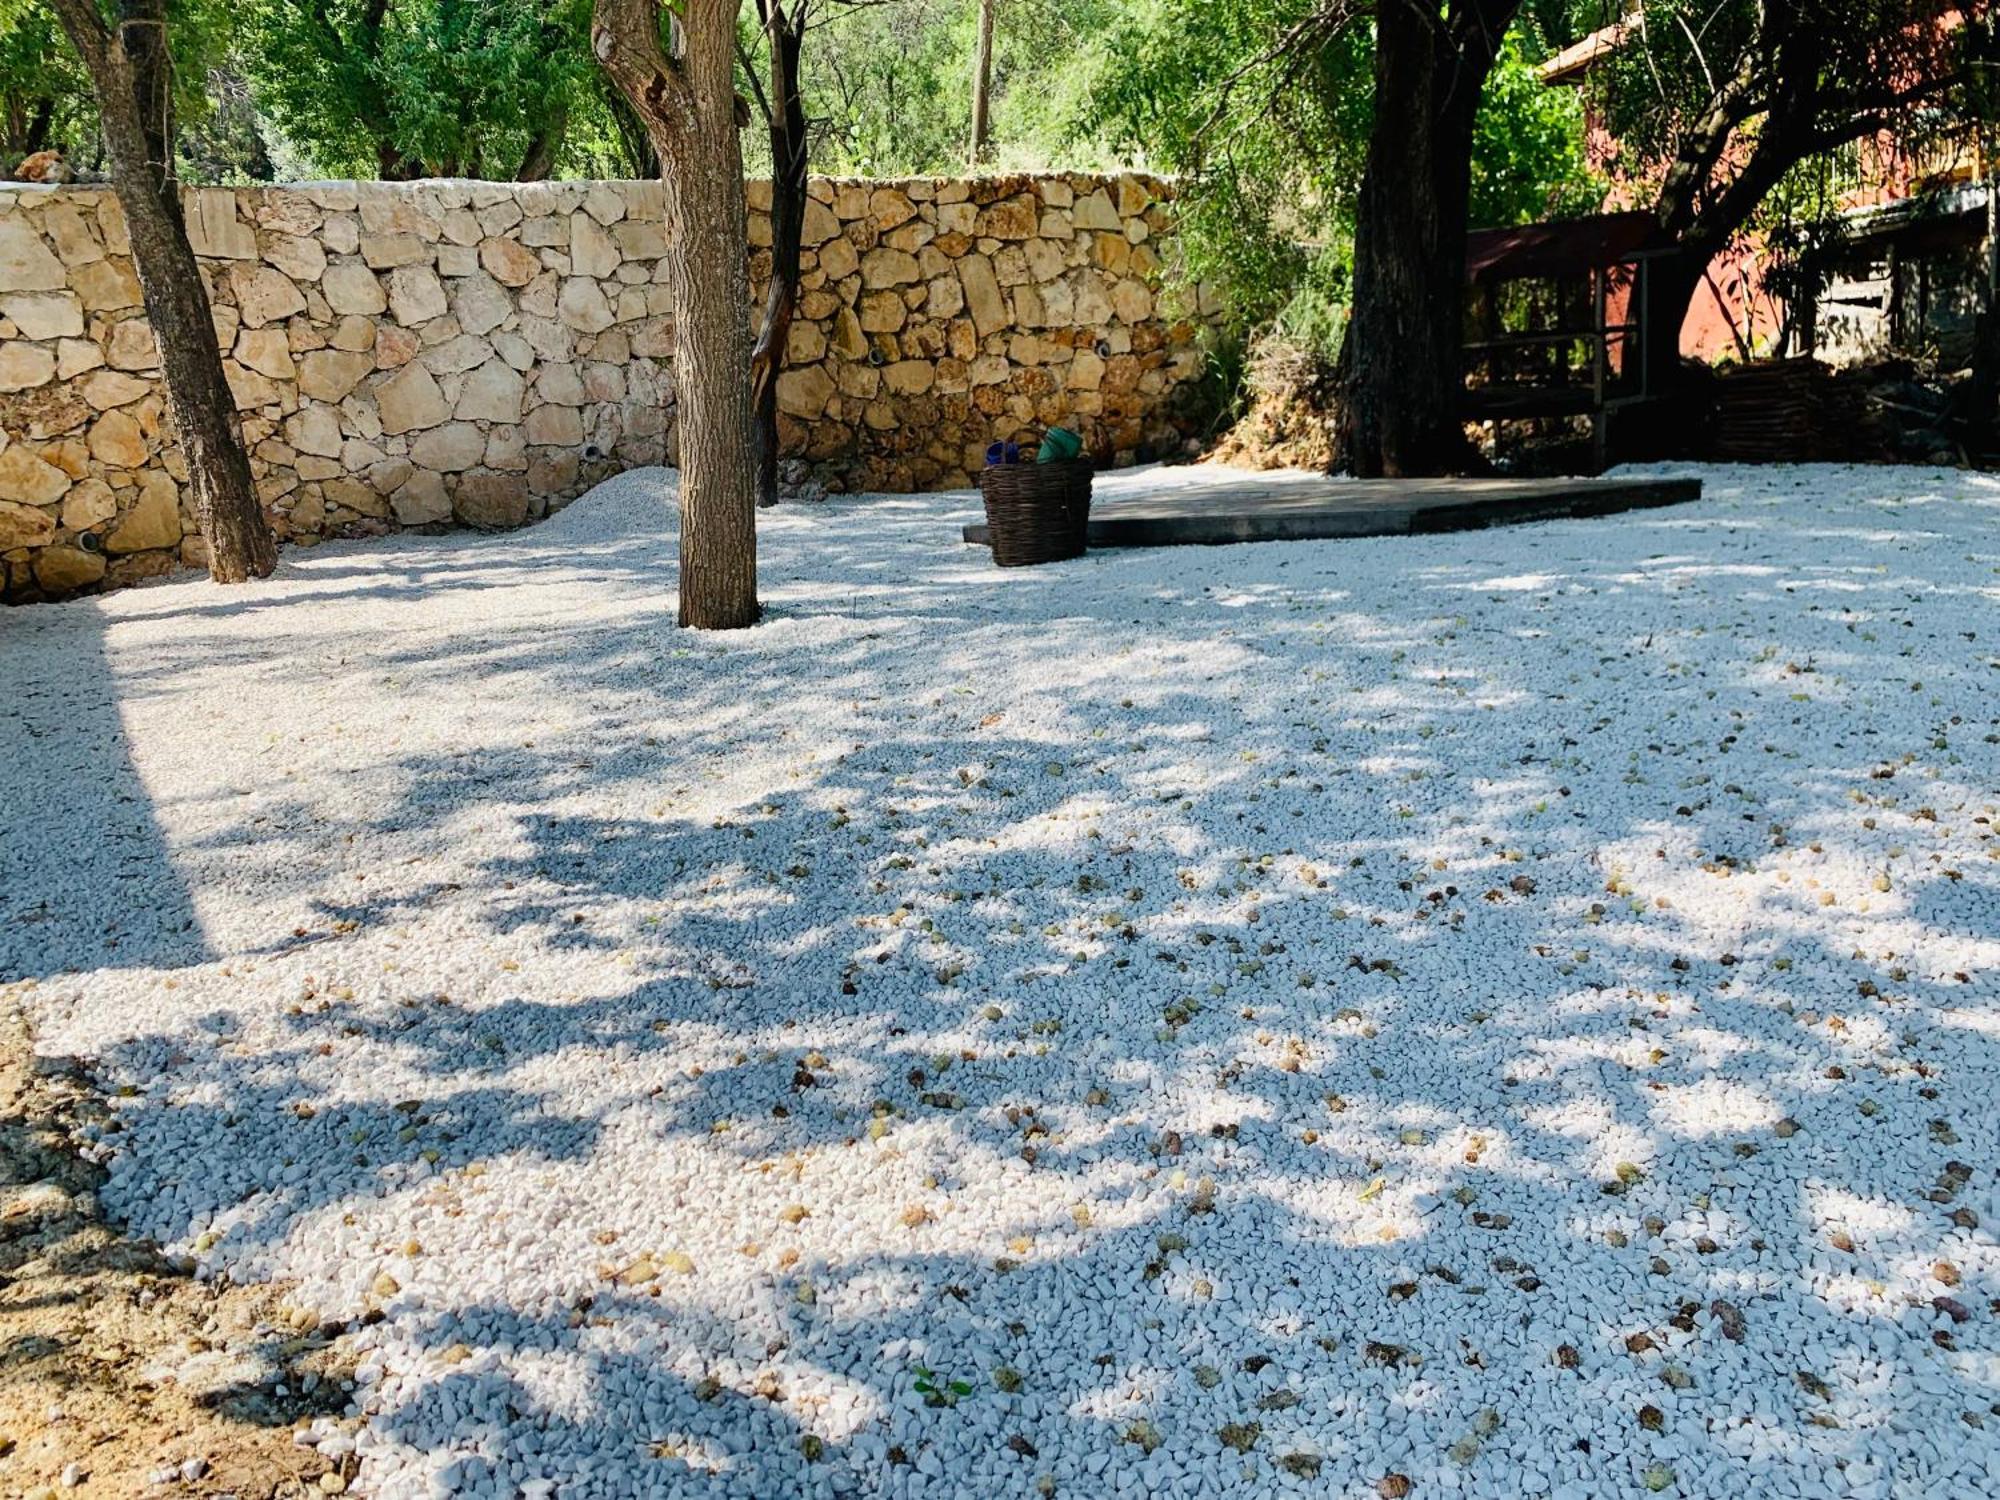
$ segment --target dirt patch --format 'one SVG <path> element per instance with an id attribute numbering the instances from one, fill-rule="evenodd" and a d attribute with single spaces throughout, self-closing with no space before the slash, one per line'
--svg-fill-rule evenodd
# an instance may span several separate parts
<path id="1" fill-rule="evenodd" d="M 345 1410 L 347 1369 L 335 1326 L 323 1325 L 286 1305 L 280 1288 L 220 1286 L 197 1281 L 155 1245 L 128 1237 L 104 1218 L 96 1196 L 105 1174 L 77 1149 L 87 1127 L 116 1129 L 116 1121 L 73 1062 L 35 1057 L 20 1012 L 0 995 L 0 1492 L 32 1496 L 234 1496 L 241 1500 L 341 1492 L 352 1475 L 292 1440 L 295 1423 Z"/>
<path id="2" fill-rule="evenodd" d="M 1334 364 L 1322 355 L 1272 339 L 1259 346 L 1246 373 L 1247 410 L 1233 429 L 1221 439 L 1210 457 L 1233 466 L 1258 470 L 1292 468 L 1331 472 L 1337 451 L 1337 382 Z"/>

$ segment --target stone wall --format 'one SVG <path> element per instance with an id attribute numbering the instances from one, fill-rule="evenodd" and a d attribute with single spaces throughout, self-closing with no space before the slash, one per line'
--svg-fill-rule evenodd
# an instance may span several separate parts
<path id="1" fill-rule="evenodd" d="M 676 458 L 662 201 L 658 183 L 509 184 L 439 181 L 189 190 L 185 207 L 263 501 L 281 538 L 295 543 L 421 526 L 511 527 L 539 517 L 614 471 Z M 988 443 L 1058 423 L 1079 427 L 1102 462 L 1128 461 L 1178 441 L 1188 386 L 1202 371 L 1191 308 L 1167 306 L 1165 185 L 1150 177 L 1050 175 L 961 181 L 814 181 L 806 224 L 804 295 L 780 388 L 783 442 L 827 488 L 908 490 L 968 485 Z M 0 565 L 8 601 L 115 585 L 202 560 L 118 204 L 108 189 L 0 186 Z M 769 265 L 769 184 L 751 183 L 750 257 L 760 303 Z"/>

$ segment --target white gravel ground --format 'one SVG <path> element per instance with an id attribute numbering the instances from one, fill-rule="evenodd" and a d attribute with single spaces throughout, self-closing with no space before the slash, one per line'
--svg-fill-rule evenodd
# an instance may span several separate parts
<path id="1" fill-rule="evenodd" d="M 90 1054 L 118 1105 L 109 1206 L 217 1273 L 296 1279 L 302 1306 L 357 1323 L 364 1421 L 307 1435 L 364 1457 L 358 1488 L 374 1494 L 793 1496 L 1268 1495 L 1437 1496 L 1965 1497 L 1999 1495 L 2000 837 L 2000 482 L 1946 471 L 1830 468 L 1708 471 L 1709 499 L 1669 511 L 1439 538 L 1122 553 L 1008 574 L 954 541 L 968 497 L 846 500 L 765 520 L 765 626 L 730 638 L 676 633 L 661 472 L 625 475 L 536 530 L 295 551 L 270 583 L 226 592 L 192 580 L 0 616 L 0 962 L 52 1050 Z"/>

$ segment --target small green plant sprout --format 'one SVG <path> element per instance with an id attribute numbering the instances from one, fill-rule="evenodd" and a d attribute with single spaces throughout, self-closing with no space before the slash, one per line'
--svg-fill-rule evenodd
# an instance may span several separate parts
<path id="1" fill-rule="evenodd" d="M 936 1409 L 954 1409 L 960 1400 L 972 1394 L 974 1387 L 963 1380 L 942 1378 L 934 1371 L 918 1366 L 912 1368 L 916 1378 L 913 1388 L 925 1398 L 926 1406 Z"/>

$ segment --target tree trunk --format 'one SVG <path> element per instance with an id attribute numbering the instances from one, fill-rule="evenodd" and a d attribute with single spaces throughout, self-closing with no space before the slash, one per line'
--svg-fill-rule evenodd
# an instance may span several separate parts
<path id="1" fill-rule="evenodd" d="M 566 108 L 556 108 L 542 128 L 533 135 L 515 174 L 517 182 L 535 182 L 547 180 L 554 172 L 557 155 L 564 141 L 568 122 Z"/>
<path id="2" fill-rule="evenodd" d="M 22 156 L 33 155 L 47 148 L 55 103 L 53 99 L 44 98 L 36 102 L 33 113 L 28 122 L 20 142 Z"/>
<path id="3" fill-rule="evenodd" d="M 757 620 L 754 449 L 751 442 L 746 211 L 734 80 L 736 0 L 684 0 L 677 13 L 674 56 L 661 48 L 662 12 L 658 0 L 595 0 L 592 46 L 643 122 L 662 163 L 670 296 L 677 325 L 675 362 L 680 450 L 680 624 L 694 629 L 745 628 Z"/>
<path id="4" fill-rule="evenodd" d="M 125 0 L 116 33 L 105 27 L 94 0 L 53 0 L 54 8 L 89 74 L 100 115 L 113 186 L 125 215 L 136 273 L 159 352 L 172 430 L 183 451 L 198 526 L 208 551 L 211 578 L 231 584 L 269 575 L 276 563 L 276 543 L 257 497 L 232 395 L 225 379 L 206 290 L 186 235 L 172 163 L 171 67 L 167 51 L 166 0 Z"/>
<path id="5" fill-rule="evenodd" d="M 979 0 L 977 39 L 974 64 L 974 89 L 969 159 L 971 168 L 976 173 L 988 153 L 990 132 L 990 100 L 996 0 Z"/>
<path id="6" fill-rule="evenodd" d="M 1442 17 L 1434 5 L 1400 3 L 1377 8 L 1374 74 L 1375 114 L 1359 198 L 1353 272 L 1353 309 L 1344 347 L 1343 450 L 1348 467 L 1363 478 L 1432 475 L 1462 467 L 1468 455 L 1462 424 L 1464 283 L 1473 132 L 1481 91 L 1519 0 L 1452 0 Z"/>
<path id="7" fill-rule="evenodd" d="M 1983 120 L 1975 136 L 1975 176 L 1987 193 L 1980 250 L 1979 293 L 1967 390 L 1966 419 L 1971 446 L 1983 457 L 2000 447 L 2000 367 L 2000 184 L 1993 175 L 1996 145 L 1994 124 Z M 1989 107 L 1983 96 L 1979 102 L 1982 108 Z"/>
<path id="8" fill-rule="evenodd" d="M 801 269 L 803 222 L 808 189 L 809 155 L 808 122 L 799 85 L 799 64 L 803 38 L 802 18 L 795 9 L 789 17 L 781 5 L 772 5 L 766 32 L 770 55 L 769 91 L 765 98 L 773 160 L 772 265 L 764 316 L 751 361 L 754 438 L 757 454 L 757 505 L 763 509 L 778 504 L 780 453 L 777 390 L 797 306 Z"/>

